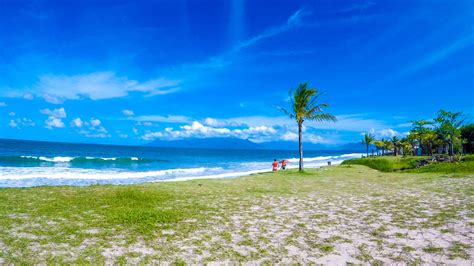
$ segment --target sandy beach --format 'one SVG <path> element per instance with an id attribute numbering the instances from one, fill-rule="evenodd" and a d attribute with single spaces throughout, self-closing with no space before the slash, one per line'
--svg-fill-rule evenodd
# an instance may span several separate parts
<path id="1" fill-rule="evenodd" d="M 171 263 L 244 263 L 250 265 L 265 263 L 309 263 L 342 265 L 348 263 L 416 263 L 469 265 L 474 255 L 473 213 L 474 181 L 472 174 L 463 174 L 453 177 L 448 174 L 383 173 L 363 166 L 343 166 L 308 170 L 302 175 L 293 170 L 259 174 L 232 179 L 199 180 L 120 186 L 60 187 L 44 187 L 0 190 L 1 203 L 0 262 L 5 263 Z"/>

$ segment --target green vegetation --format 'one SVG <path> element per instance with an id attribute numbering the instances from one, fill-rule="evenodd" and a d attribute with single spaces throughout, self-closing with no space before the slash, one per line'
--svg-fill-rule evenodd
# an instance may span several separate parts
<path id="1" fill-rule="evenodd" d="M 362 144 L 365 144 L 366 146 L 366 156 L 369 157 L 369 145 L 375 142 L 375 137 L 374 135 L 369 133 L 365 133 L 364 136 L 363 141 L 362 139 Z"/>
<path id="2" fill-rule="evenodd" d="M 268 263 L 276 263 L 285 258 L 293 258 L 300 263 L 306 254 L 313 254 L 315 258 L 337 254 L 340 244 L 351 245 L 356 253 L 351 255 L 358 263 L 371 262 L 391 252 L 399 260 L 408 262 L 417 259 L 420 253 L 443 252 L 453 258 L 469 259 L 469 227 L 453 227 L 451 223 L 468 223 L 474 216 L 471 199 L 474 195 L 474 180 L 470 177 L 473 172 L 458 173 L 458 178 L 447 178 L 441 173 L 380 172 L 361 165 L 343 165 L 316 169 L 307 169 L 302 173 L 292 170 L 261 174 L 232 179 L 153 183 L 119 186 L 9 188 L 0 189 L 0 263 L 51 264 L 103 264 L 173 262 L 184 264 L 226 260 L 240 262 L 269 259 Z M 452 235 L 454 239 L 446 249 L 421 238 L 425 230 Z M 412 158 L 388 157 L 362 160 L 373 161 L 388 161 L 392 168 L 400 168 Z M 370 245 L 361 245 L 360 238 Z M 466 162 L 474 162 L 471 156 Z M 402 247 L 405 253 L 400 255 Z"/>
<path id="3" fill-rule="evenodd" d="M 448 174 L 463 173 L 474 173 L 474 155 L 466 155 L 463 159 L 463 161 L 453 163 L 449 162 L 436 162 L 417 168 L 417 160 L 419 160 L 428 157 L 416 157 L 412 156 L 402 157 L 387 156 L 363 158 L 358 158 L 344 161 L 342 165 L 363 165 L 384 172 L 404 171 L 422 173 L 444 173 Z"/>
<path id="4" fill-rule="evenodd" d="M 344 161 L 342 164 L 345 165 L 353 165 L 355 164 L 360 165 L 364 165 L 377 170 L 384 172 L 390 172 L 403 170 L 412 169 L 416 168 L 416 161 L 420 158 L 418 157 L 372 157 L 367 158 L 358 158 Z"/>
<path id="5" fill-rule="evenodd" d="M 377 155 L 386 155 L 386 151 L 390 154 L 396 156 L 401 155 L 406 156 L 421 155 L 432 155 L 435 153 L 447 154 L 451 156 L 463 153 L 472 153 L 474 145 L 474 124 L 464 125 L 463 113 L 441 110 L 437 112 L 437 117 L 432 120 L 417 120 L 411 121 L 412 128 L 408 135 L 401 138 L 396 135 L 392 136 L 389 140 L 382 139 L 377 141 L 374 136 L 366 132 L 362 143 L 367 145 L 367 157 L 369 157 L 368 144 L 375 144 L 377 151 Z"/>
<path id="6" fill-rule="evenodd" d="M 298 125 L 299 145 L 299 171 L 303 171 L 303 144 L 302 140 L 303 128 L 303 122 L 306 120 L 321 122 L 330 121 L 336 121 L 336 117 L 330 114 L 323 111 L 323 109 L 329 105 L 325 103 L 318 103 L 317 101 L 321 94 L 317 89 L 313 89 L 309 88 L 307 83 L 301 83 L 294 91 L 290 92 L 291 98 L 291 106 L 289 110 L 284 108 L 279 108 L 292 119 L 295 119 Z"/>

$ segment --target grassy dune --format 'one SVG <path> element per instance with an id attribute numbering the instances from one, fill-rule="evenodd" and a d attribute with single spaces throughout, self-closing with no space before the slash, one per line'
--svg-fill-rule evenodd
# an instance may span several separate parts
<path id="1" fill-rule="evenodd" d="M 387 172 L 402 171 L 416 173 L 443 173 L 447 174 L 466 173 L 474 173 L 474 155 L 466 155 L 462 162 L 454 163 L 445 162 L 441 163 L 433 163 L 423 167 L 417 168 L 416 161 L 427 157 L 417 157 L 385 156 L 370 158 L 360 158 L 347 160 L 342 163 L 344 165 L 364 165 L 383 172 Z"/>
<path id="2" fill-rule="evenodd" d="M 255 262 L 261 263 L 298 262 L 334 263 L 344 261 L 356 263 L 397 262 L 459 263 L 472 261 L 474 254 L 473 240 L 474 213 L 474 181 L 472 172 L 457 173 L 455 178 L 446 173 L 384 173 L 359 165 L 344 165 L 336 167 L 309 170 L 302 174 L 295 171 L 259 174 L 235 179 L 204 180 L 119 186 L 61 187 L 46 187 L 15 189 L 0 189 L 0 262 L 27 263 L 117 263 L 182 262 L 195 263 L 216 261 Z"/>

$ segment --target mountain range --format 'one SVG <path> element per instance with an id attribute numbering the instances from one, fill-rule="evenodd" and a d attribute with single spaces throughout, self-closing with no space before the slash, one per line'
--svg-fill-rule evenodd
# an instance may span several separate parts
<path id="1" fill-rule="evenodd" d="M 298 148 L 298 143 L 290 141 L 278 141 L 259 143 L 252 142 L 251 140 L 234 138 L 187 138 L 189 139 L 173 140 L 156 140 L 147 144 L 147 146 L 175 148 L 192 148 L 215 149 L 258 149 L 281 150 L 293 150 Z M 331 145 L 307 143 L 303 143 L 304 150 L 341 150 L 365 152 L 366 146 L 361 143 L 349 143 L 341 145 Z M 376 147 L 371 145 L 368 150 L 370 151 Z"/>

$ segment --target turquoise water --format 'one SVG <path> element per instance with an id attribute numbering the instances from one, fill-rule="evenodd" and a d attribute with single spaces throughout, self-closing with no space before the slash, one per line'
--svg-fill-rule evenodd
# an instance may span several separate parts
<path id="1" fill-rule="evenodd" d="M 49 185 L 53 186 L 64 185 L 82 186 L 96 184 L 126 184 L 174 180 L 184 180 L 200 178 L 230 178 L 270 170 L 273 159 L 286 159 L 290 161 L 289 168 L 297 167 L 297 151 L 253 150 L 188 149 L 184 148 L 169 148 L 80 144 L 10 140 L 0 140 L 0 187 L 25 187 Z M 361 154 L 348 151 L 305 151 L 305 167 L 316 167 L 327 164 L 329 160 L 335 165 L 345 159 L 362 156 Z"/>

